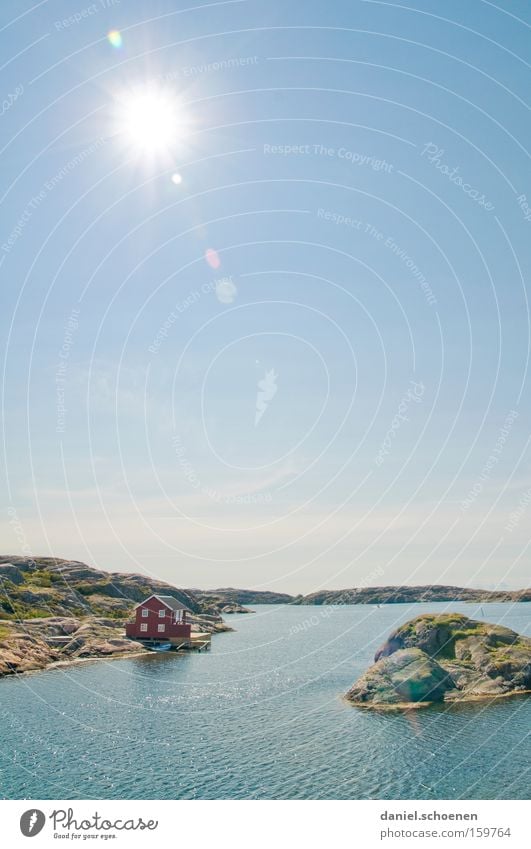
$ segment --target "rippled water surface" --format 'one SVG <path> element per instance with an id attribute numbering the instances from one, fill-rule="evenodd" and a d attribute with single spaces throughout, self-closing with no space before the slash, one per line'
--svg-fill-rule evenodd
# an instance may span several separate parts
<path id="1" fill-rule="evenodd" d="M 260 606 L 254 614 L 226 617 L 237 632 L 214 636 L 210 654 L 158 655 L 74 666 L 0 681 L 0 795 L 4 798 L 320 798 L 528 798 L 530 758 L 525 741 L 531 721 L 531 700 L 524 696 L 451 708 L 437 707 L 400 714 L 383 714 L 355 709 L 339 698 L 370 663 L 375 650 L 393 627 L 421 612 L 454 610 L 529 633 L 531 605 L 389 605 L 385 606 L 315 607 Z"/>

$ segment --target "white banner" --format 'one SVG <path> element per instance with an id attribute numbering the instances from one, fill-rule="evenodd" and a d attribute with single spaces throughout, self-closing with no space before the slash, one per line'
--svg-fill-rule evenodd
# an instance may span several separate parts
<path id="1" fill-rule="evenodd" d="M 186 844 L 193 846 L 229 846 L 233 849 L 278 845 L 282 847 L 333 847 L 338 845 L 356 847 L 447 846 L 496 846 L 520 849 L 529 845 L 529 829 L 525 819 L 529 803 L 513 801 L 220 801 L 47 801 L 1 801 L 2 846 L 34 848 L 80 845 L 112 846 L 121 849 L 128 847 L 177 847 Z"/>

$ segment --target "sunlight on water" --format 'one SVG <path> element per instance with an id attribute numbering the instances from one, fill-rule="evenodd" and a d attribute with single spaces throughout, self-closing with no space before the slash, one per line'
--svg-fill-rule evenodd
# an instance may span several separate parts
<path id="1" fill-rule="evenodd" d="M 522 776 L 530 760 L 523 742 L 531 719 L 531 703 L 524 697 L 398 714 L 359 711 L 341 700 L 341 696 L 371 662 L 374 652 L 392 628 L 420 612 L 454 610 L 529 633 L 529 605 L 482 604 L 482 608 L 459 604 L 336 607 L 257 607 L 255 614 L 227 617 L 237 632 L 214 636 L 212 653 L 150 656 L 111 662 L 97 662 L 0 681 L 0 793 L 5 798 L 367 798 L 527 798 Z"/>

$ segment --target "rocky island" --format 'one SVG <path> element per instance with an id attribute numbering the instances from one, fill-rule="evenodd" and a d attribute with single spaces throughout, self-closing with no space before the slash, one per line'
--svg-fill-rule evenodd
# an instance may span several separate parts
<path id="1" fill-rule="evenodd" d="M 311 606 L 332 605 L 372 605 L 407 604 L 429 602 L 459 602 L 476 603 L 499 602 L 531 602 L 531 589 L 511 590 L 498 589 L 493 590 L 441 585 L 399 586 L 381 586 L 359 587 L 337 590 L 322 590 L 305 595 L 292 595 L 285 593 L 260 590 L 229 588 L 210 590 L 193 589 L 189 591 L 199 600 L 226 612 L 251 612 L 243 605 L 286 604 Z"/>
<path id="2" fill-rule="evenodd" d="M 195 589 L 190 591 L 204 603 L 212 605 L 223 613 L 249 613 L 254 612 L 243 605 L 250 604 L 292 604 L 296 598 L 288 594 L 268 591 L 238 589 L 232 588 L 222 588 L 214 590 L 203 590 Z"/>
<path id="3" fill-rule="evenodd" d="M 520 635 L 506 627 L 473 620 L 463 615 L 450 613 L 439 615 L 420 615 L 395 630 L 375 655 L 375 663 L 359 679 L 344 697 L 358 707 L 381 709 L 420 707 L 436 703 L 459 702 L 531 692 L 531 639 Z"/>
<path id="4" fill-rule="evenodd" d="M 322 590 L 303 596 L 299 596 L 293 599 L 293 604 L 312 605 L 392 604 L 431 602 L 461 602 L 476 603 L 497 602 L 501 603 L 510 602 L 526 602 L 531 601 L 531 590 L 527 589 L 517 590 L 490 590 L 441 585 L 401 586 L 374 586 L 354 588 L 339 590 Z"/>

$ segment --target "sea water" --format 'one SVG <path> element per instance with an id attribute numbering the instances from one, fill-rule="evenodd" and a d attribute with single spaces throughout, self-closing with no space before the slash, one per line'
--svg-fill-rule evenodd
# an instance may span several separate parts
<path id="1" fill-rule="evenodd" d="M 256 606 L 253 613 L 225 617 L 236 631 L 213 636 L 211 652 L 150 655 L 121 660 L 95 662 L 0 679 L 0 796 L 4 798 L 79 799 L 87 798 L 132 799 L 480 799 L 529 797 L 529 749 L 525 742 L 531 723 L 531 699 L 525 696 L 400 712 L 384 713 L 357 709 L 340 698 L 373 660 L 374 652 L 395 626 L 422 612 L 458 611 L 529 634 L 531 604 L 465 604 L 457 603 L 372 606 Z"/>

